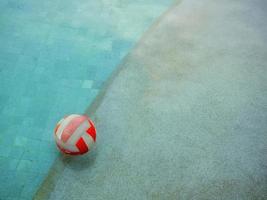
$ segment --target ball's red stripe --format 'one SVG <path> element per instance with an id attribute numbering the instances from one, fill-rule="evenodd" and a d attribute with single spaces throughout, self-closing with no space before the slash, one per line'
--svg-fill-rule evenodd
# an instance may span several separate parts
<path id="1" fill-rule="evenodd" d="M 86 132 L 93 138 L 94 142 L 96 141 L 96 130 L 92 122 L 89 120 L 90 126 L 89 130 L 88 128 Z"/>
<path id="2" fill-rule="evenodd" d="M 80 138 L 77 142 L 76 145 L 80 152 L 83 153 L 87 152 L 88 150 L 88 148 L 86 144 L 83 139 L 84 138 Z"/>

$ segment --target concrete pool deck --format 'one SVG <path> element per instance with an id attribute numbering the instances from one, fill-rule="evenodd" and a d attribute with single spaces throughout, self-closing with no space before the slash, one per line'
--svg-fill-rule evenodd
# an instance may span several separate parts
<path id="1" fill-rule="evenodd" d="M 185 0 L 174 5 L 144 36 L 132 52 L 127 56 L 105 92 L 87 112 L 95 121 L 98 132 L 98 143 L 94 153 L 81 157 L 73 158 L 65 157 L 59 158 L 52 169 L 49 177 L 36 195 L 36 199 L 47 198 L 55 200 L 62 199 L 192 199 L 266 199 L 267 195 L 267 76 L 267 17 L 265 11 L 267 5 L 263 0 L 249 1 L 240 1 Z"/>

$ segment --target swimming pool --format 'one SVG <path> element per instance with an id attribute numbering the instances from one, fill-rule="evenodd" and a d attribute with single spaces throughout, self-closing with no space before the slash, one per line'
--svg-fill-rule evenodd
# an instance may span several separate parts
<path id="1" fill-rule="evenodd" d="M 150 0 L 140 1 L 118 0 L 87 1 L 83 0 L 73 1 L 68 0 L 40 1 L 29 0 L 17 1 L 4 0 L 0 2 L 0 118 L 0 166 L 1 174 L 0 179 L 1 183 L 0 190 L 0 199 L 31 199 L 45 177 L 52 164 L 59 154 L 54 144 L 52 135 L 55 123 L 64 115 L 72 113 L 83 113 L 100 91 L 103 84 L 140 37 L 160 14 L 170 6 L 171 0 L 160 0 L 154 1 Z"/>

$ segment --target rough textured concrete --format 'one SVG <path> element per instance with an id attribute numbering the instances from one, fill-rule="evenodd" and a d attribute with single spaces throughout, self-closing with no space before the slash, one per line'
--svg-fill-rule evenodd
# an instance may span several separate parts
<path id="1" fill-rule="evenodd" d="M 94 153 L 87 156 L 59 161 L 64 166 L 64 170 L 59 177 L 49 199 L 180 199 L 267 199 L 267 61 L 267 30 L 266 3 L 262 0 L 249 1 L 245 0 L 225 0 L 221 1 L 207 0 L 185 0 L 172 8 L 143 38 L 131 54 L 126 58 L 121 70 L 108 89 L 102 101 L 93 116 L 98 129 L 98 147 Z"/>

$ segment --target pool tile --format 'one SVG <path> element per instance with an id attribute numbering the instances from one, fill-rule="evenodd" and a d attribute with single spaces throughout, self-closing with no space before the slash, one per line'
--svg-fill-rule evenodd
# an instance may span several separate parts
<path id="1" fill-rule="evenodd" d="M 93 84 L 93 81 L 91 80 L 84 80 L 82 86 L 82 88 L 89 89 L 91 89 Z"/>
<path id="2" fill-rule="evenodd" d="M 10 150 L 9 155 L 8 155 L 10 158 L 19 159 L 21 158 L 25 151 L 25 146 L 9 146 Z"/>
<path id="3" fill-rule="evenodd" d="M 28 171 L 28 172 L 32 171 L 33 167 L 32 164 L 33 166 L 34 162 L 30 160 L 20 160 L 19 164 L 17 168 L 18 171 L 24 171 L 22 172 Z"/>
<path id="4" fill-rule="evenodd" d="M 18 136 L 15 138 L 15 142 L 14 145 L 17 146 L 22 146 L 22 147 L 27 145 L 27 143 L 28 139 L 26 137 Z"/>

